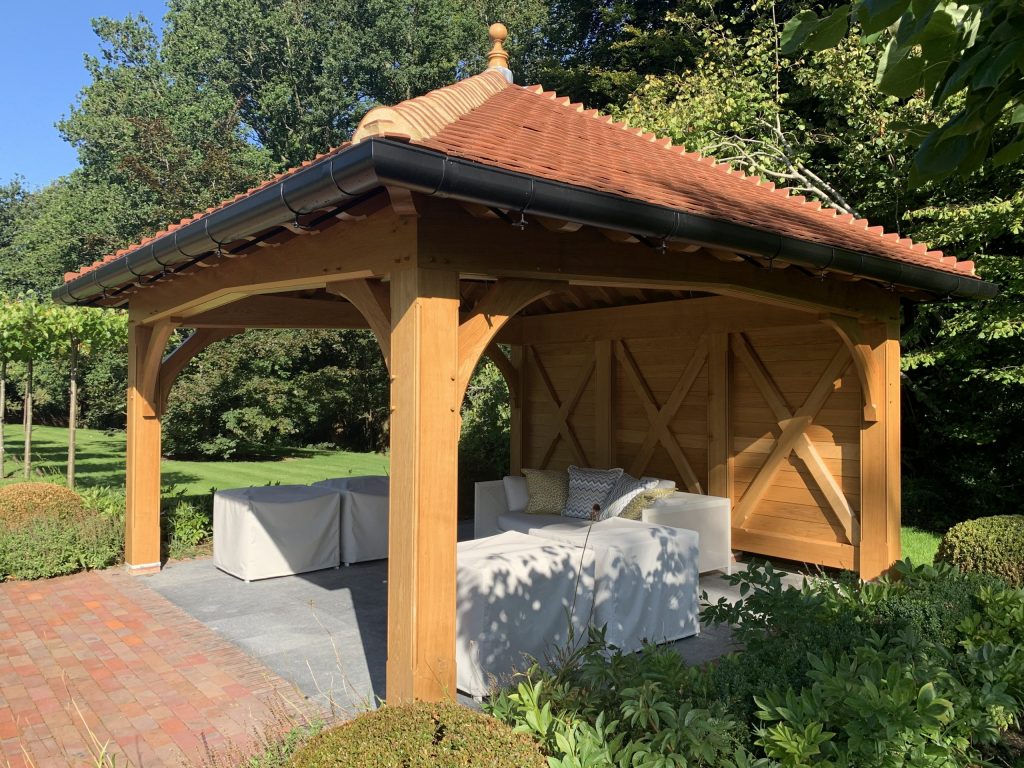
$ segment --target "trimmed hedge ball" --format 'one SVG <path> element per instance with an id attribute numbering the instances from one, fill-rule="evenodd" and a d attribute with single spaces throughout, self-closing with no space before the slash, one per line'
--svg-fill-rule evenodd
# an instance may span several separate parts
<path id="1" fill-rule="evenodd" d="M 80 496 L 68 488 L 50 483 L 29 482 L 12 484 L 0 488 L 0 525 L 9 530 L 19 530 L 30 522 L 42 518 L 57 519 L 79 518 L 84 512 L 84 505 Z"/>
<path id="2" fill-rule="evenodd" d="M 345 724 L 315 736 L 291 758 L 291 768 L 347 768 L 354 765 L 363 768 L 467 768 L 478 766 L 492 768 L 544 768 L 548 764 L 535 741 L 525 734 L 514 732 L 510 727 L 490 716 L 450 702 L 436 703 L 417 702 L 409 705 L 389 706 L 364 714 Z"/>
<path id="3" fill-rule="evenodd" d="M 977 572 L 996 576 L 1011 586 L 1024 587 L 1024 515 L 1001 515 L 965 521 L 954 526 L 943 536 L 935 558 L 937 562 L 946 562 L 959 566 L 964 572 Z"/>

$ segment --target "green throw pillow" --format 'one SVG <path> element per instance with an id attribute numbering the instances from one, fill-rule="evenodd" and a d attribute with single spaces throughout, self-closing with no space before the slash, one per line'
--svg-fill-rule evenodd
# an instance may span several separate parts
<path id="1" fill-rule="evenodd" d="M 619 516 L 619 518 L 639 521 L 641 519 L 643 510 L 652 505 L 655 500 L 671 495 L 676 492 L 676 488 L 657 488 L 643 492 L 637 496 L 630 502 Z"/>
<path id="2" fill-rule="evenodd" d="M 563 470 L 548 470 L 522 469 L 523 474 L 526 478 L 528 494 L 528 501 L 525 512 L 529 514 L 539 514 L 560 515 L 566 504 L 568 496 L 569 478 L 567 471 Z"/>

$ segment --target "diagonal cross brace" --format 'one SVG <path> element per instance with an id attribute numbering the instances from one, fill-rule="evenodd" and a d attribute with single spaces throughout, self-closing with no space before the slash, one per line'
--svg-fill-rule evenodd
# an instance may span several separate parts
<path id="1" fill-rule="evenodd" d="M 766 493 L 785 459 L 793 452 L 804 462 L 828 502 L 832 515 L 843 529 L 849 542 L 855 545 L 859 539 L 859 523 L 844 493 L 806 432 L 834 389 L 834 382 L 843 375 L 852 361 L 844 346 L 839 348 L 801 407 L 793 414 L 764 366 L 743 334 L 731 334 L 734 352 L 767 402 L 782 431 L 774 447 L 741 500 L 735 506 L 733 512 L 733 527 L 740 527 Z"/>

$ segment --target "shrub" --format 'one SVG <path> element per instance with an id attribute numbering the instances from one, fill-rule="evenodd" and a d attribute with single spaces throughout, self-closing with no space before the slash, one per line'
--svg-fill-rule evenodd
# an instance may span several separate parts
<path id="1" fill-rule="evenodd" d="M 119 504 L 116 497 L 97 492 L 90 493 L 88 501 L 66 488 L 46 483 L 19 483 L 0 489 L 0 578 L 36 579 L 68 574 L 83 569 L 102 568 L 117 562 L 123 554 L 123 504 Z"/>
<path id="2" fill-rule="evenodd" d="M 535 742 L 525 735 L 516 733 L 495 719 L 457 704 L 445 702 L 389 706 L 361 715 L 350 722 L 316 736 L 295 754 L 290 764 L 294 768 L 339 768 L 358 765 L 362 768 L 456 768 L 472 766 L 486 766 L 496 768 L 540 768 L 547 765 Z"/>
<path id="3" fill-rule="evenodd" d="M 194 554 L 195 547 L 207 540 L 212 534 L 212 523 L 210 511 L 193 502 L 179 498 L 173 500 L 169 507 L 163 512 L 161 521 L 168 555 L 173 558 L 181 558 Z"/>
<path id="4" fill-rule="evenodd" d="M 949 562 L 964 571 L 985 573 L 997 576 L 1011 586 L 1024 586 L 1024 515 L 1001 515 L 970 520 L 953 526 L 943 537 L 936 555 L 936 561 Z"/>

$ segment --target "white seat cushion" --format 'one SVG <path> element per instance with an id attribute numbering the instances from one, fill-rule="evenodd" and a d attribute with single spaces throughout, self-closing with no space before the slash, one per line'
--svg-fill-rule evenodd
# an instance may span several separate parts
<path id="1" fill-rule="evenodd" d="M 530 528 L 548 525 L 555 525 L 565 523 L 573 524 L 574 527 L 588 525 L 590 520 L 576 520 L 557 515 L 529 514 L 522 512 L 506 512 L 499 515 L 497 521 L 497 527 L 502 531 L 515 531 L 526 534 Z"/>
<path id="2" fill-rule="evenodd" d="M 526 478 L 521 476 L 505 476 L 503 479 L 507 505 L 510 512 L 521 512 L 526 509 L 529 499 L 528 487 Z"/>

